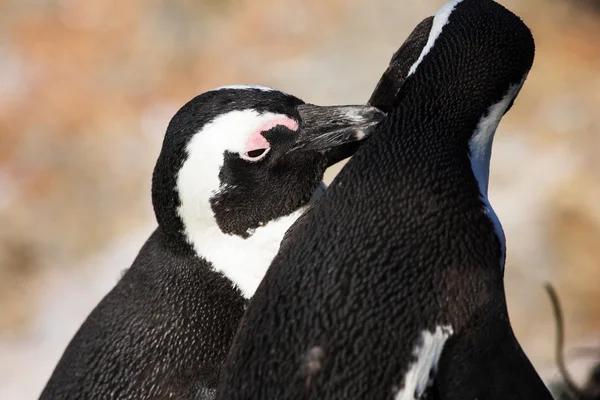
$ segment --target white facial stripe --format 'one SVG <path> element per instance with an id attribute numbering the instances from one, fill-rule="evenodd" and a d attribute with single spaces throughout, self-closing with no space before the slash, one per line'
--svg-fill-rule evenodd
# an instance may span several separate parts
<path id="1" fill-rule="evenodd" d="M 240 153 L 244 150 L 248 137 L 263 124 L 283 116 L 279 114 L 268 113 L 260 114 L 254 110 L 241 110 L 221 115 L 203 127 L 201 131 L 195 134 L 189 142 L 186 149 L 188 156 L 179 172 L 177 179 L 177 188 L 181 202 L 178 212 L 187 230 L 188 239 L 193 243 L 193 239 L 190 235 L 215 223 L 209 200 L 220 187 L 219 173 L 223 165 L 225 151 Z"/>
<path id="2" fill-rule="evenodd" d="M 177 176 L 177 189 L 181 203 L 178 213 L 183 223 L 187 239 L 193 246 L 198 255 L 211 262 L 216 270 L 221 271 L 238 285 L 246 297 L 251 297 L 279 248 L 280 243 L 286 231 L 301 214 L 303 209 L 274 221 L 265 221 L 266 225 L 258 228 L 250 238 L 244 239 L 238 236 L 224 234 L 219 228 L 209 201 L 220 188 L 219 174 L 224 162 L 224 151 L 242 152 L 250 135 L 265 126 L 271 126 L 274 121 L 284 121 L 290 118 L 282 114 L 268 113 L 260 114 L 253 110 L 232 111 L 216 118 L 192 137 L 186 148 L 188 156 Z"/>
<path id="3" fill-rule="evenodd" d="M 246 90 L 255 89 L 263 91 L 279 91 L 276 89 L 260 85 L 246 85 L 239 84 L 235 85 L 228 85 L 215 88 L 209 91 L 215 91 L 227 89 L 240 90 Z"/>
<path id="4" fill-rule="evenodd" d="M 437 365 L 445 344 L 449 337 L 453 334 L 453 328 L 449 325 L 444 326 L 437 326 L 433 333 L 427 330 L 423 331 L 421 341 L 414 349 L 413 354 L 417 359 L 410 367 L 404 378 L 404 387 L 395 395 L 395 400 L 417 400 L 421 398 L 427 388 L 432 385 L 432 378 L 437 371 Z"/>
<path id="5" fill-rule="evenodd" d="M 411 67 L 407 76 L 407 77 L 413 74 L 424 58 L 432 49 L 437 39 L 440 35 L 444 27 L 448 22 L 451 14 L 459 3 L 464 0 L 452 0 L 441 7 L 435 15 L 429 35 L 428 40 L 418 59 Z"/>
<path id="6" fill-rule="evenodd" d="M 497 235 L 501 243 L 502 250 L 502 254 L 500 262 L 502 271 L 504 269 L 506 253 L 506 241 L 504 232 L 501 224 L 488 199 L 489 173 L 492 148 L 494 135 L 500 121 L 514 97 L 515 98 L 525 81 L 526 75 L 521 82 L 509 88 L 507 93 L 502 100 L 492 106 L 478 124 L 475 132 L 470 139 L 469 144 L 471 165 L 473 173 L 477 181 L 485 209 L 484 210 L 492 222 Z"/>
<path id="7" fill-rule="evenodd" d="M 493 140 L 495 132 L 508 107 L 523 85 L 525 80 L 525 77 L 521 83 L 511 86 L 505 96 L 497 103 L 491 106 L 487 113 L 479 122 L 474 133 L 469 141 L 469 145 L 473 170 L 483 196 L 487 196 L 488 191 L 489 169 Z"/>

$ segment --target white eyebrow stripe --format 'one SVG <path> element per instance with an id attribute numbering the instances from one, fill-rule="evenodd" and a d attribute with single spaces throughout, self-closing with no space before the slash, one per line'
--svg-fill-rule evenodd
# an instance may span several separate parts
<path id="1" fill-rule="evenodd" d="M 458 4 L 464 0 L 452 0 L 440 8 L 435 15 L 433 23 L 430 31 L 428 40 L 418 59 L 411 67 L 407 76 L 411 76 L 416 70 L 423 60 L 426 55 L 430 52 L 441 33 L 445 25 L 448 23 L 450 16 Z"/>

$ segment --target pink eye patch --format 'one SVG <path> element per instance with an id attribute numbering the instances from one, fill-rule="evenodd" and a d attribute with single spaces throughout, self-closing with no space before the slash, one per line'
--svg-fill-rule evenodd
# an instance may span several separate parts
<path id="1" fill-rule="evenodd" d="M 297 122 L 290 118 L 285 116 L 280 117 L 266 122 L 261 125 L 258 129 L 259 132 L 267 131 L 275 127 L 275 126 L 282 125 L 295 132 L 298 128 Z"/>
<path id="2" fill-rule="evenodd" d="M 280 117 L 267 121 L 261 125 L 251 134 L 240 157 L 249 161 L 257 161 L 263 158 L 268 152 L 270 148 L 270 144 L 261 133 L 267 131 L 279 125 L 282 125 L 295 132 L 298 128 L 298 123 L 289 117 L 281 116 Z"/>

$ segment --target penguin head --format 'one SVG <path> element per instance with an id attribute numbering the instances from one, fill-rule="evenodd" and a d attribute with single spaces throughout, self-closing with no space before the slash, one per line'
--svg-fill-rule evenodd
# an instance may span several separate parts
<path id="1" fill-rule="evenodd" d="M 422 48 L 418 57 L 409 69 L 405 82 L 395 99 L 395 105 L 418 104 L 423 107 L 422 115 L 442 114 L 452 121 L 452 126 L 445 126 L 443 135 L 435 129 L 429 129 L 436 142 L 442 142 L 447 148 L 458 146 L 468 152 L 476 180 L 483 195 L 487 196 L 490 157 L 494 134 L 502 117 L 512 106 L 532 66 L 535 52 L 533 36 L 527 26 L 514 14 L 492 0 L 454 0 L 445 4 L 435 15 L 433 19 L 419 25 L 417 35 L 423 36 L 423 29 L 428 31 L 427 40 L 420 41 Z"/>
<path id="2" fill-rule="evenodd" d="M 293 96 L 276 90 L 260 86 L 227 86 L 203 93 L 184 105 L 173 117 L 168 127 L 153 175 L 153 203 L 160 230 L 171 245 L 181 248 L 191 247 L 200 255 L 205 256 L 213 250 L 204 248 L 223 238 L 222 243 L 238 243 L 240 247 L 256 242 L 256 236 L 279 243 L 286 229 L 319 188 L 325 169 L 332 164 L 351 155 L 357 149 L 356 144 L 368 135 L 385 115 L 376 108 L 368 106 L 337 106 L 325 107 L 308 104 Z M 289 221 L 284 223 L 279 220 L 289 216 Z"/>
<path id="3" fill-rule="evenodd" d="M 451 159 L 458 161 L 446 166 L 446 170 L 460 171 L 464 181 L 454 183 L 481 200 L 475 203 L 478 213 L 482 208 L 491 221 L 499 246 L 500 266 L 504 270 L 506 247 L 505 236 L 500 222 L 487 198 L 493 138 L 502 117 L 512 106 L 532 66 L 535 53 L 534 39 L 528 27 L 514 14 L 492 0 L 452 0 L 439 9 L 433 18 L 424 20 L 415 30 L 407 44 L 398 54 L 407 54 L 411 64 L 392 59 L 398 64 L 391 72 L 408 71 L 393 99 L 383 96 L 376 97 L 374 105 L 393 103 L 389 115 L 403 138 L 402 155 L 414 154 L 418 157 L 438 157 L 443 153 L 451 155 Z M 380 83 L 389 86 L 394 74 Z M 473 174 L 462 174 L 464 167 L 469 168 Z M 392 127 L 389 120 L 379 126 Z M 419 120 L 407 120 L 408 115 Z M 399 140 L 385 137 L 381 140 Z M 420 52 L 413 52 L 418 47 Z"/>

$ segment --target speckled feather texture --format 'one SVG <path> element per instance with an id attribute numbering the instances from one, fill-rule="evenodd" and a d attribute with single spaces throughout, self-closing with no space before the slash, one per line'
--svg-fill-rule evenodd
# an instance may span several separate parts
<path id="1" fill-rule="evenodd" d="M 270 88 L 234 85 L 207 92 L 194 98 L 178 111 L 169 125 L 154 172 L 152 190 L 154 208 L 159 226 L 117 285 L 91 313 L 69 344 L 41 396 L 41 400 L 94 399 L 209 399 L 214 397 L 219 375 L 247 302 L 277 251 L 285 231 L 315 197 L 323 192 L 322 179 L 327 166 L 354 153 L 357 132 L 367 133 L 384 116 L 378 109 L 364 106 L 321 107 L 304 103 L 298 98 Z M 243 158 L 246 131 L 256 122 L 270 147 L 264 162 L 249 162 Z M 315 148 L 292 151 L 298 145 L 319 139 L 321 134 L 329 136 Z M 274 126 L 272 117 L 285 123 Z"/>
<path id="2" fill-rule="evenodd" d="M 236 326 L 244 311 L 246 301 L 224 276 L 217 274 L 206 274 L 199 259 L 176 255 L 164 249 L 160 230 L 157 230 L 146 243 L 134 263 L 145 268 L 130 268 L 114 289 L 108 294 L 89 316 L 68 347 L 40 399 L 96 399 L 103 398 L 126 399 L 192 399 L 191 393 L 212 394 L 205 389 L 215 386 L 221 366 L 235 331 L 231 326 Z"/>
<path id="3" fill-rule="evenodd" d="M 521 82 L 533 64 L 534 42 L 530 31 L 518 17 L 491 0 L 453 1 L 454 7 L 435 43 L 416 70 L 401 86 L 391 114 L 334 180 L 324 198 L 293 226 L 250 305 L 236 337 L 216 399 L 382 399 L 405 398 L 502 400 L 509 399 L 552 399 L 513 335 L 507 313 L 501 267 L 501 244 L 490 219 L 470 163 L 469 140 L 490 108 L 503 100 L 511 87 Z M 452 328 L 440 359 L 430 365 L 431 384 L 426 392 L 405 393 L 410 367 L 416 363 L 424 331 L 435 332 L 440 325 Z M 413 36 L 423 44 L 422 33 L 415 32 Z M 416 60 L 419 54 L 398 53 Z M 433 25 L 425 21 L 421 28 Z"/>

